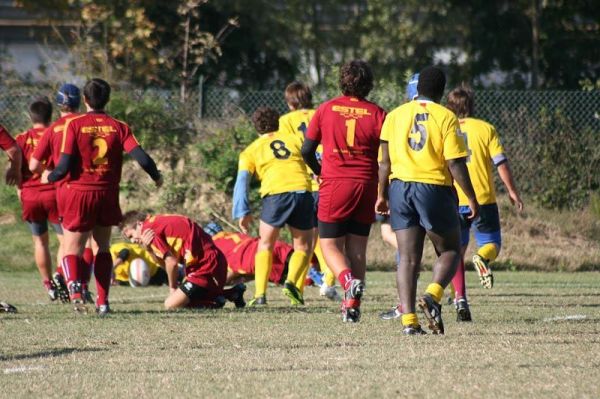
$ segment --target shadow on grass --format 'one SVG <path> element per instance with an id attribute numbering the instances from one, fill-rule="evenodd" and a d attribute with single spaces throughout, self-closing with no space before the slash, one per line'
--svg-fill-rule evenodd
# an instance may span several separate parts
<path id="1" fill-rule="evenodd" d="M 8 355 L 0 355 L 0 361 L 10 361 L 19 360 L 36 359 L 50 357 L 55 357 L 68 355 L 72 353 L 81 352 L 95 352 L 106 351 L 106 349 L 98 348 L 57 348 L 33 353 L 26 354 Z"/>

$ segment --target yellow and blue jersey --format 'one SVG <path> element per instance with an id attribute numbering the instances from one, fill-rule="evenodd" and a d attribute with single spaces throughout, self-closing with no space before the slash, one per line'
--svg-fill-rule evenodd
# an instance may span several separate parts
<path id="1" fill-rule="evenodd" d="M 460 131 L 467 144 L 468 150 L 467 165 L 471 181 L 478 201 L 480 205 L 492 204 L 496 202 L 496 198 L 492 168 L 492 164 L 498 165 L 506 160 L 501 142 L 494 126 L 482 120 L 471 118 L 465 118 L 459 120 Z M 459 199 L 459 205 L 464 206 L 468 205 L 468 199 L 460 187 L 455 183 Z"/>
<path id="2" fill-rule="evenodd" d="M 391 178 L 409 182 L 417 182 L 429 184 L 448 186 L 452 186 L 452 178 L 445 162 L 449 160 L 468 156 L 465 140 L 460 135 L 459 124 L 455 114 L 443 106 L 428 100 L 413 100 L 398 107 L 387 115 L 382 130 L 380 140 L 388 142 L 389 153 L 391 162 Z"/>
<path id="3" fill-rule="evenodd" d="M 150 276 L 154 276 L 159 268 L 151 254 L 138 244 L 121 242 L 111 245 L 110 250 L 111 255 L 114 263 L 115 260 L 123 250 L 127 250 L 128 254 L 127 258 L 121 264 L 114 268 L 115 280 L 122 282 L 129 282 L 129 272 L 130 262 L 137 257 L 143 259 L 150 269 Z"/>
<path id="4" fill-rule="evenodd" d="M 239 155 L 238 172 L 245 171 L 256 176 L 261 182 L 260 193 L 261 197 L 288 192 L 303 191 L 311 191 L 310 178 L 301 154 L 302 140 L 298 135 L 280 132 L 274 132 L 261 135 Z"/>

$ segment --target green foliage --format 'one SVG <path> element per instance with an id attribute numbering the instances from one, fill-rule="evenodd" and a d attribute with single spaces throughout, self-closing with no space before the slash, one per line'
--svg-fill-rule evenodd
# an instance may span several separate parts
<path id="1" fill-rule="evenodd" d="M 112 116 L 125 122 L 131 127 L 132 131 L 142 146 L 146 149 L 182 146 L 189 140 L 191 128 L 185 124 L 186 119 L 181 108 L 171 108 L 167 107 L 166 101 L 158 96 L 150 93 L 135 97 L 123 92 L 117 92 L 112 96 L 108 106 L 108 110 Z"/>
<path id="2" fill-rule="evenodd" d="M 0 186 L 0 215 L 6 214 L 10 214 L 17 215 L 20 213 L 20 202 L 17 195 L 16 188 L 11 186 L 8 186 L 3 183 Z"/>

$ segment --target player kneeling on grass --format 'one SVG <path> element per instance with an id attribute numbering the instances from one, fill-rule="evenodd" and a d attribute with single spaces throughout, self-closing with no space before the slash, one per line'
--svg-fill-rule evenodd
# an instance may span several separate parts
<path id="1" fill-rule="evenodd" d="M 120 226 L 123 235 L 134 243 L 142 244 L 157 260 L 166 270 L 170 292 L 164 303 L 165 308 L 169 310 L 187 307 L 219 308 L 223 306 L 226 298 L 235 302 L 238 298 L 236 290 L 223 291 L 227 274 L 227 260 L 221 251 L 217 248 L 209 235 L 196 223 L 187 217 L 179 215 L 151 215 L 138 211 L 130 211 L 125 214 Z M 179 263 L 183 263 L 185 277 L 180 286 L 178 283 Z"/>
<path id="2" fill-rule="evenodd" d="M 408 335 L 423 334 L 415 311 L 416 283 L 422 256 L 425 235 L 429 237 L 439 255 L 433 269 L 433 280 L 419 300 L 419 306 L 423 311 L 434 334 L 444 334 L 444 327 L 441 315 L 441 301 L 444 289 L 450 282 L 460 261 L 460 231 L 456 197 L 452 187 L 453 178 L 465 192 L 471 212 L 468 216 L 471 220 L 476 217 L 479 208 L 465 162 L 468 155 L 466 145 L 460 134 L 458 121 L 453 112 L 438 104 L 442 97 L 446 81 L 444 73 L 436 67 L 428 67 L 420 72 L 417 99 L 400 106 L 388 115 L 384 124 L 381 136 L 382 159 L 379 174 L 379 191 L 376 208 L 378 212 L 384 214 L 391 213 L 391 224 L 396 234 L 400 256 L 397 281 L 402 310 L 403 333 Z M 390 185 L 390 168 L 392 181 Z"/>
<path id="3" fill-rule="evenodd" d="M 6 184 L 18 186 L 21 182 L 22 153 L 19 147 L 15 141 L 2 125 L 0 125 L 0 149 L 4 151 L 9 158 L 10 164 L 6 172 L 5 177 Z M 0 312 L 13 313 L 17 312 L 17 308 L 6 302 L 0 301 Z"/>
<path id="4" fill-rule="evenodd" d="M 259 231 L 260 238 L 255 258 L 255 277 L 256 287 L 254 298 L 249 302 L 249 306 L 266 305 L 266 294 L 268 279 L 272 268 L 274 247 L 281 228 L 288 224 L 292 237 L 294 250 L 289 263 L 289 270 L 283 291 L 293 305 L 304 304 L 304 298 L 298 286 L 305 283 L 303 276 L 308 267 L 313 235 L 313 199 L 311 193 L 310 179 L 300 152 L 302 144 L 301 139 L 295 135 L 279 132 L 279 114 L 271 108 L 261 107 L 251 116 L 254 126 L 260 136 L 240 154 L 237 178 L 234 190 L 233 219 L 239 219 L 239 228 L 247 235 L 252 219 L 248 196 L 248 188 L 251 177 L 254 173 L 261 182 L 260 193 L 262 200 Z"/>
<path id="5" fill-rule="evenodd" d="M 321 247 L 327 264 L 336 275 L 345 291 L 345 297 L 342 303 L 342 319 L 346 322 L 358 322 L 360 318 L 360 300 L 363 294 L 366 269 L 366 249 L 371 225 L 375 219 L 374 207 L 377 196 L 377 163 L 380 131 L 385 117 L 385 111 L 375 103 L 369 102 L 366 98 L 373 87 L 373 77 L 369 64 L 360 60 L 354 60 L 343 65 L 340 69 L 339 83 L 343 95 L 323 103 L 317 110 L 310 123 L 302 151 L 306 163 L 321 180 L 318 209 L 318 225 Z M 323 147 L 321 167 L 315 153 L 320 142 Z"/>
<path id="6" fill-rule="evenodd" d="M 165 272 L 155 260 L 153 256 L 141 246 L 134 243 L 118 242 L 111 245 L 110 251 L 113 261 L 113 277 L 112 281 L 113 285 L 130 285 L 134 287 L 149 285 L 160 286 L 168 282 L 168 278 Z M 134 266 L 133 261 L 137 259 L 141 260 L 147 270 L 148 276 L 148 280 L 146 284 L 141 284 L 139 278 L 136 278 L 135 273 L 132 272 L 131 267 Z"/>
<path id="7" fill-rule="evenodd" d="M 28 225 L 32 234 L 34 246 L 34 258 L 44 286 L 50 299 L 53 301 L 59 298 L 59 290 L 52 277 L 52 261 L 49 247 L 48 222 L 51 224 L 59 242 L 58 259 L 62 259 L 62 252 L 63 232 L 59 220 L 56 198 L 56 191 L 53 184 L 41 183 L 41 176 L 30 171 L 28 165 L 30 159 L 50 122 L 52 115 L 52 105 L 48 99 L 44 97 L 33 102 L 29 107 L 29 115 L 33 124 L 32 128 L 18 135 L 16 141 L 22 152 L 24 159 L 22 165 L 22 181 L 18 189 L 22 210 L 22 218 Z"/>

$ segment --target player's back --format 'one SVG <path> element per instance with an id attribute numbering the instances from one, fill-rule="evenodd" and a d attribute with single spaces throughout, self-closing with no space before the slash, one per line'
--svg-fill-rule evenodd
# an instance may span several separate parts
<path id="1" fill-rule="evenodd" d="M 496 202 L 492 168 L 492 162 L 497 163 L 505 160 L 502 146 L 494 126 L 480 119 L 468 117 L 459 120 L 460 131 L 465 139 L 469 154 L 467 158 L 467 165 L 470 177 L 472 183 L 479 203 L 483 205 Z M 459 201 L 461 205 L 467 205 L 468 201 L 465 195 L 457 184 L 455 183 L 459 197 Z"/>
<path id="2" fill-rule="evenodd" d="M 323 103 L 317 110 L 311 121 L 307 135 L 310 139 L 320 141 L 323 147 L 321 178 L 326 179 L 350 179 L 360 181 L 375 181 L 377 177 L 378 164 L 377 159 L 380 132 L 385 116 L 385 111 L 376 104 L 363 99 L 346 96 L 340 96 Z"/>
<path id="3" fill-rule="evenodd" d="M 219 250 L 225 255 L 229 267 L 235 272 L 239 272 L 244 264 L 251 260 L 253 266 L 258 239 L 249 236 L 242 233 L 228 232 L 221 232 L 212 237 L 213 241 Z"/>
<path id="4" fill-rule="evenodd" d="M 459 136 L 457 117 L 450 110 L 432 101 L 414 100 L 400 106 L 388 114 L 383 130 L 381 139 L 388 142 L 389 153 L 392 166 L 392 177 L 408 182 L 417 182 L 448 186 L 453 183 L 446 164 L 447 160 L 468 155 L 463 141 Z"/>
<path id="5" fill-rule="evenodd" d="M 22 177 L 21 188 L 35 188 L 38 190 L 43 190 L 45 189 L 50 190 L 55 187 L 51 184 L 45 184 L 41 183 L 40 175 L 32 173 L 29 169 L 28 164 L 39 142 L 43 135 L 46 128 L 45 127 L 37 128 L 34 127 L 18 135 L 15 139 L 23 154 L 23 160 L 21 169 Z"/>
<path id="6" fill-rule="evenodd" d="M 77 151 L 78 161 L 76 166 L 70 170 L 71 174 L 69 180 L 71 185 L 78 185 L 88 189 L 98 189 L 117 188 L 120 181 L 124 151 L 129 152 L 138 145 L 137 141 L 126 124 L 109 116 L 103 112 L 94 111 L 73 118 L 67 121 L 64 130 L 62 152 L 72 153 Z M 76 145 L 76 150 L 71 148 Z"/>
<path id="7" fill-rule="evenodd" d="M 274 132 L 261 135 L 243 151 L 240 157 L 239 169 L 248 171 L 255 174 L 261 182 L 260 197 L 294 191 L 310 191 L 310 180 L 301 154 L 302 140 L 296 135 L 279 132 Z"/>
<path id="8" fill-rule="evenodd" d="M 60 159 L 64 128 L 68 121 L 78 116 L 79 114 L 72 113 L 60 117 L 49 126 L 44 132 L 37 147 L 33 154 L 35 158 L 41 161 L 45 161 L 47 165 L 57 165 Z"/>
<path id="9" fill-rule="evenodd" d="M 279 130 L 280 132 L 298 135 L 301 139 L 303 141 L 305 137 L 309 124 L 316 110 L 310 109 L 300 109 L 289 112 L 283 115 L 279 119 Z"/>

